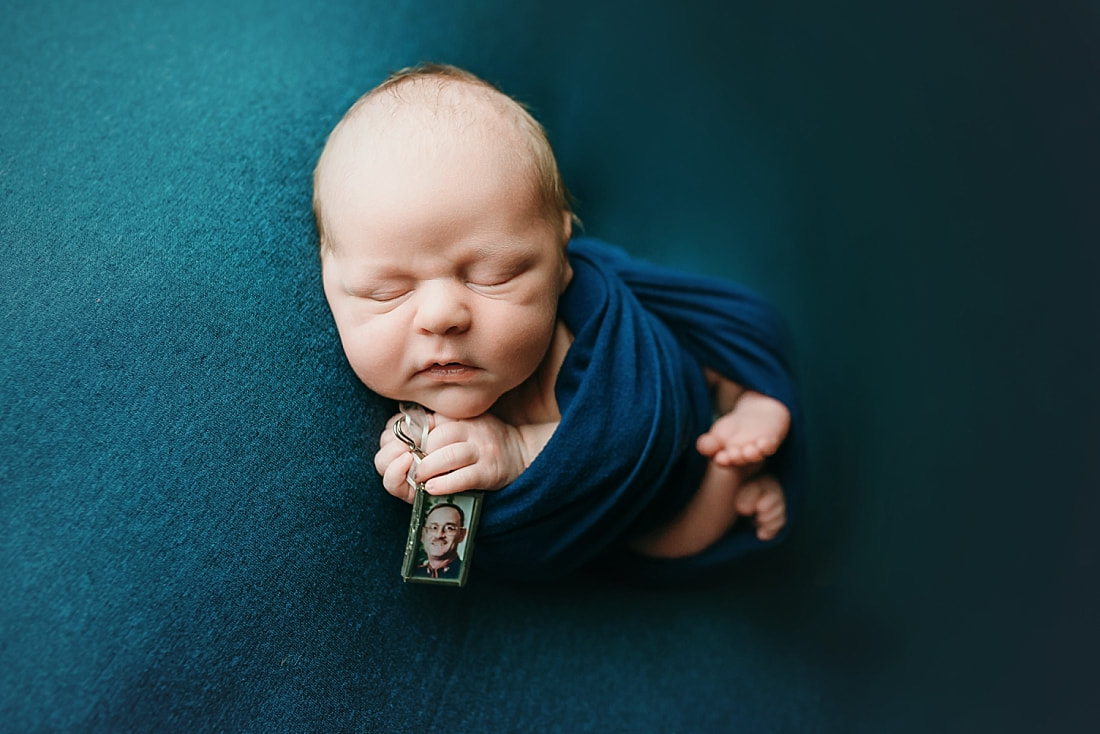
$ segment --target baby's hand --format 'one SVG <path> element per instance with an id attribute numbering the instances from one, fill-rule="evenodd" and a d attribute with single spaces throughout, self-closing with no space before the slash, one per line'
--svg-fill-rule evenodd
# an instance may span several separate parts
<path id="1" fill-rule="evenodd" d="M 415 479 L 425 483 L 425 488 L 430 494 L 441 495 L 475 489 L 490 490 L 499 489 L 517 478 L 528 465 L 527 448 L 518 429 L 488 414 L 471 419 L 455 420 L 434 413 L 429 418 L 429 433 L 425 448 L 426 455 L 416 469 Z M 412 455 L 404 444 L 393 435 L 392 424 L 401 417 L 397 415 L 390 419 L 380 439 L 380 448 L 375 457 L 375 467 L 383 477 L 383 484 L 388 492 L 411 503 L 415 491 L 405 479 L 412 462 Z"/>
<path id="2" fill-rule="evenodd" d="M 417 469 L 416 479 L 425 482 L 425 489 L 433 495 L 448 494 L 474 489 L 491 490 L 500 489 L 514 480 L 523 472 L 528 463 L 523 439 L 518 429 L 489 414 L 485 414 L 471 419 L 455 420 L 436 414 L 433 427 L 427 438 L 426 455 Z"/>

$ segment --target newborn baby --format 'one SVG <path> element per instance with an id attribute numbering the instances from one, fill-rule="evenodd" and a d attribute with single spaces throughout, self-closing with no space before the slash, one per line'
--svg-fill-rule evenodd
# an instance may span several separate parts
<path id="1" fill-rule="evenodd" d="M 314 208 L 320 239 L 324 289 L 350 366 L 368 388 L 390 399 L 420 403 L 432 412 L 426 452 L 415 473 L 431 495 L 442 495 L 474 489 L 499 490 L 516 480 L 533 462 L 557 430 L 561 416 L 554 386 L 575 337 L 559 314 L 559 300 L 575 276 L 569 248 L 576 220 L 545 132 L 521 105 L 480 79 L 455 67 L 427 65 L 396 73 L 353 105 L 330 135 L 314 174 Z M 701 552 L 725 534 L 740 517 L 751 518 L 758 539 L 771 540 L 786 523 L 786 498 L 778 481 L 762 467 L 786 438 L 791 414 L 782 402 L 741 386 L 706 363 L 698 373 L 712 392 L 716 419 L 694 446 L 707 460 L 706 470 L 689 500 L 663 522 L 618 540 L 634 550 L 656 558 L 682 558 Z M 390 429 L 397 415 L 382 432 L 375 463 L 387 492 L 411 502 L 412 490 L 406 479 L 413 457 Z"/>

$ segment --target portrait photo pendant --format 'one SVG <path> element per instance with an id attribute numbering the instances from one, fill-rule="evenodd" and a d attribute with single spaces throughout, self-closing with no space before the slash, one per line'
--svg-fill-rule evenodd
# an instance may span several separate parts
<path id="1" fill-rule="evenodd" d="M 393 426 L 394 435 L 408 447 L 413 456 L 413 463 L 405 479 L 415 491 L 401 574 L 405 582 L 461 587 L 466 583 L 471 565 L 474 537 L 480 516 L 484 491 L 471 491 L 435 497 L 426 491 L 424 483 L 415 480 L 416 469 L 425 454 L 424 447 L 429 432 L 427 411 L 418 404 L 401 402 L 400 406 L 401 416 Z"/>

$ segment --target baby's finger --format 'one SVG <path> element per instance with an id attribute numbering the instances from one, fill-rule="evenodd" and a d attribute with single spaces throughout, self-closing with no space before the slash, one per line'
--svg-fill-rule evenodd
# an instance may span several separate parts
<path id="1" fill-rule="evenodd" d="M 399 442 L 392 442 L 381 447 L 376 453 L 374 457 L 374 466 L 379 475 L 384 475 L 389 465 L 403 455 L 411 456 L 410 451 Z"/>
<path id="2" fill-rule="evenodd" d="M 462 442 L 448 444 L 434 449 L 423 458 L 417 469 L 416 476 L 417 481 L 426 482 L 433 478 L 458 470 L 476 463 L 478 457 L 476 450 L 470 443 Z"/>
<path id="3" fill-rule="evenodd" d="M 376 469 L 383 478 L 388 490 L 392 488 L 388 484 L 397 485 L 388 481 L 388 477 L 403 476 L 402 472 L 407 473 L 413 462 L 413 456 L 407 452 L 398 452 L 387 456 L 383 454 L 382 449 L 376 457 Z"/>
<path id="4" fill-rule="evenodd" d="M 442 447 L 467 441 L 469 434 L 469 427 L 462 422 L 444 418 L 440 418 L 428 435 L 424 449 L 429 455 L 439 451 Z"/>
<path id="5" fill-rule="evenodd" d="M 476 465 L 470 465 L 431 479 L 425 483 L 425 490 L 431 495 L 446 495 L 471 490 L 485 488 L 485 482 L 482 477 L 483 471 Z"/>
<path id="6" fill-rule="evenodd" d="M 405 501 L 411 503 L 413 499 L 414 489 L 407 481 L 407 475 L 413 459 L 412 454 L 407 454 L 394 460 L 386 469 L 382 479 L 383 485 L 388 493 Z"/>

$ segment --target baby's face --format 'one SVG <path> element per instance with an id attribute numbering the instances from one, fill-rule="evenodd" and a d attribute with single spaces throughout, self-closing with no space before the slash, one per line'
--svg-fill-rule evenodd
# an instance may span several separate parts
<path id="1" fill-rule="evenodd" d="M 391 134 L 372 140 L 351 133 L 325 174 L 327 188 L 322 188 L 326 230 L 335 246 L 322 256 L 324 289 L 349 362 L 360 379 L 374 391 L 389 398 L 417 402 L 452 418 L 474 417 L 488 410 L 504 393 L 528 380 L 545 358 L 555 330 L 558 298 L 572 274 L 563 253 L 569 234 L 568 215 L 562 214 L 563 227 L 552 226 L 540 212 L 529 179 L 491 139 L 475 144 Z"/>

